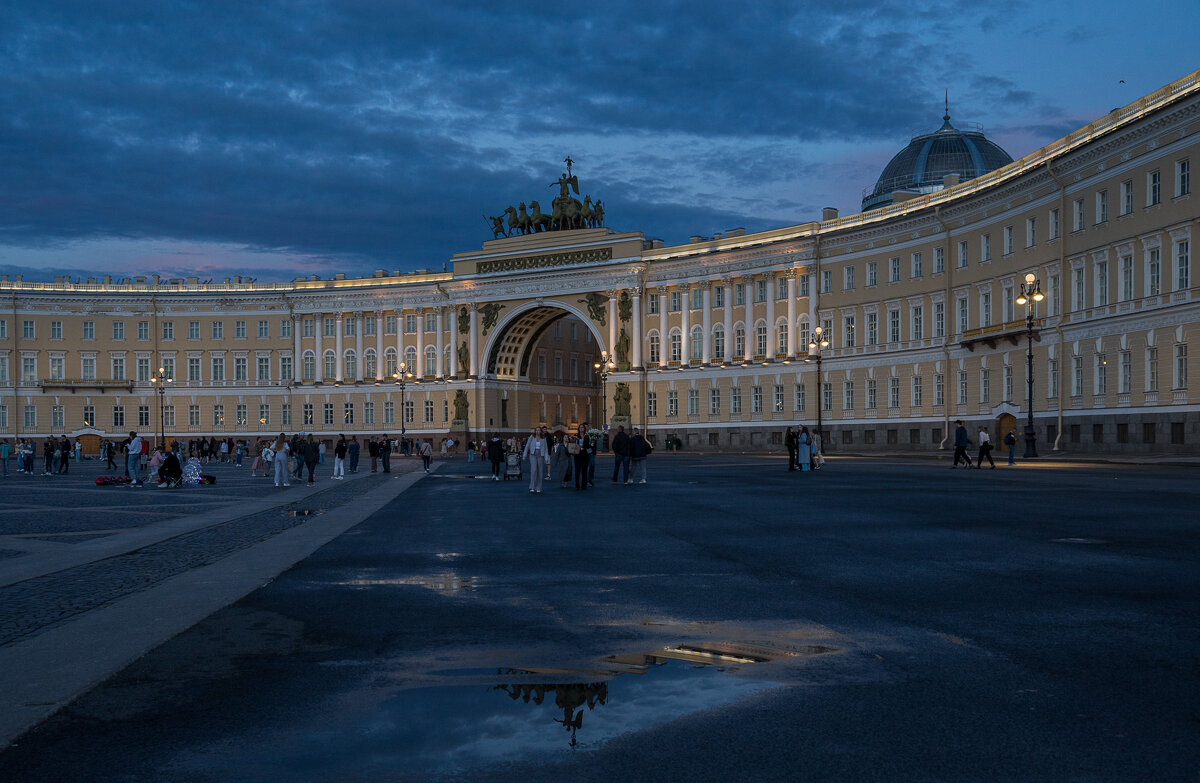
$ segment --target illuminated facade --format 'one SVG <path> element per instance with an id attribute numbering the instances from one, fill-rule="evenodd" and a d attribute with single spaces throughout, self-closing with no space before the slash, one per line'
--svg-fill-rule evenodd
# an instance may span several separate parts
<path id="1" fill-rule="evenodd" d="M 672 435 L 692 449 L 753 450 L 779 448 L 784 426 L 815 421 L 819 404 L 832 450 L 931 450 L 942 446 L 959 418 L 999 433 L 1026 419 L 1025 310 L 1016 302 L 1025 273 L 1035 273 L 1047 297 L 1035 310 L 1033 410 L 1040 450 L 1195 452 L 1200 438 L 1200 385 L 1189 349 L 1200 342 L 1200 309 L 1191 244 L 1200 206 L 1191 194 L 1190 163 L 1200 159 L 1200 78 L 1199 71 L 993 172 L 867 211 L 753 234 L 736 231 L 674 247 L 603 228 L 533 234 L 485 242 L 481 250 L 455 255 L 453 271 L 269 283 L 142 279 L 122 283 L 0 282 L 0 436 L 111 435 L 134 429 L 156 431 L 160 420 L 152 377 L 161 366 L 171 378 L 163 417 L 169 437 L 297 431 L 376 433 L 406 431 L 429 438 L 452 432 L 521 431 L 588 415 L 587 403 L 561 412 L 544 404 L 552 373 L 540 368 L 539 342 L 565 314 L 589 331 L 594 347 L 619 357 L 618 369 L 607 381 L 605 408 L 610 420 L 627 391 L 628 420 L 660 439 Z M 820 376 L 803 360 L 815 324 L 830 336 Z M 404 368 L 415 376 L 401 391 L 394 378 Z"/>

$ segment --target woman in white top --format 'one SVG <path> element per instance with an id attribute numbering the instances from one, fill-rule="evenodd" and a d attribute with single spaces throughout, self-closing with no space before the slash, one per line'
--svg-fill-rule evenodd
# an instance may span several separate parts
<path id="1" fill-rule="evenodd" d="M 288 468 L 288 459 L 289 447 L 285 433 L 280 433 L 272 446 L 270 447 L 273 452 L 272 460 L 274 467 L 274 482 L 276 487 L 282 486 L 286 487 L 290 486 Z"/>
<path id="2" fill-rule="evenodd" d="M 538 427 L 526 443 L 522 457 L 529 460 L 530 478 L 529 493 L 541 494 L 546 470 L 546 461 L 549 456 L 549 447 L 544 428 Z"/>
<path id="3" fill-rule="evenodd" d="M 980 426 L 978 432 L 978 440 L 979 450 L 976 465 L 976 469 L 981 469 L 983 460 L 986 458 L 991 465 L 991 469 L 995 469 L 995 464 L 991 455 L 992 447 L 990 441 L 990 435 L 985 426 Z"/>

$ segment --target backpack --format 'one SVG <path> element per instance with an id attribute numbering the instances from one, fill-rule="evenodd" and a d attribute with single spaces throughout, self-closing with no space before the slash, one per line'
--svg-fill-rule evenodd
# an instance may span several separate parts
<path id="1" fill-rule="evenodd" d="M 1005 445 L 1015 445 L 1016 439 L 1011 431 L 1010 433 L 1006 434 L 1003 440 Z"/>

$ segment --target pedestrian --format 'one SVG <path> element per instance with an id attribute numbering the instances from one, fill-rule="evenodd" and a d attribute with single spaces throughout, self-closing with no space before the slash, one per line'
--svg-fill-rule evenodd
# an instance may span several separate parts
<path id="1" fill-rule="evenodd" d="M 44 470 L 43 475 L 48 476 L 52 475 L 54 464 L 54 454 L 57 448 L 55 443 L 52 438 L 47 438 L 43 444 L 43 448 Z"/>
<path id="2" fill-rule="evenodd" d="M 64 436 L 60 444 L 60 456 L 58 473 L 63 474 L 69 473 L 69 466 L 72 453 L 72 448 L 69 439 Z"/>
<path id="3" fill-rule="evenodd" d="M 343 480 L 345 475 L 345 462 L 348 451 L 348 444 L 345 438 L 344 434 L 340 434 L 334 446 L 334 461 L 332 477 L 335 480 Z"/>
<path id="4" fill-rule="evenodd" d="M 379 442 L 373 437 L 368 439 L 367 444 L 367 448 L 371 463 L 370 473 L 376 473 L 379 456 Z"/>
<path id="5" fill-rule="evenodd" d="M 812 440 L 809 432 L 806 426 L 800 425 L 796 434 L 796 462 L 800 471 L 807 472 L 811 470 L 812 452 Z"/>
<path id="6" fill-rule="evenodd" d="M 990 436 L 987 430 L 984 426 L 980 426 L 978 430 L 979 448 L 976 464 L 976 469 L 981 469 L 983 461 L 986 457 L 991 466 L 991 469 L 995 469 L 995 464 L 991 455 L 992 447 L 990 440 Z"/>
<path id="7" fill-rule="evenodd" d="M 360 454 L 360 445 L 357 436 L 353 436 L 348 445 L 349 473 L 357 473 Z"/>
<path id="8" fill-rule="evenodd" d="M 304 460 L 308 475 L 307 486 L 313 486 L 315 482 L 314 476 L 314 472 L 320 460 L 320 447 L 315 441 L 313 435 L 309 434 L 304 445 Z"/>
<path id="9" fill-rule="evenodd" d="M 7 441 L 0 441 L 0 463 L 3 467 L 3 477 L 8 478 L 8 465 L 9 459 L 12 453 L 12 448 Z"/>
<path id="10" fill-rule="evenodd" d="M 619 472 L 623 471 L 620 482 L 627 485 L 631 483 L 630 476 L 630 464 L 631 460 L 629 451 L 630 445 L 630 436 L 626 433 L 623 425 L 618 425 L 618 431 L 612 440 L 611 447 L 614 457 L 612 483 L 619 483 Z"/>
<path id="11" fill-rule="evenodd" d="M 430 472 L 431 462 L 433 452 L 433 448 L 430 441 L 422 441 L 419 451 L 423 462 L 424 469 L 427 474 Z M 445 451 L 443 451 L 443 456 L 445 455 Z"/>
<path id="12" fill-rule="evenodd" d="M 304 456 L 306 440 L 308 433 L 301 431 L 291 440 L 290 447 L 295 462 L 293 476 L 295 481 L 299 481 L 303 480 L 303 474 L 305 466 L 305 461 Z"/>
<path id="13" fill-rule="evenodd" d="M 647 484 L 646 460 L 653 450 L 652 446 L 642 435 L 638 428 L 633 427 L 630 446 L 630 454 L 632 465 L 632 480 L 638 484 Z"/>
<path id="14" fill-rule="evenodd" d="M 1016 436 L 1016 428 L 1014 427 L 1003 437 L 1003 442 L 1008 448 L 1008 465 L 1015 465 L 1015 447 L 1017 439 Z"/>
<path id="15" fill-rule="evenodd" d="M 469 440 L 466 447 L 467 455 L 467 462 L 470 463 L 474 462 L 476 454 L 476 448 L 474 440 Z"/>
<path id="16" fill-rule="evenodd" d="M 110 440 L 106 439 L 102 445 L 103 454 L 107 461 L 106 469 L 113 470 L 116 468 L 115 459 L 115 444 Z"/>
<path id="17" fill-rule="evenodd" d="M 274 482 L 276 487 L 289 487 L 289 459 L 290 450 L 286 435 L 281 432 L 275 440 L 272 448 L 273 454 Z"/>
<path id="18" fill-rule="evenodd" d="M 235 445 L 235 466 L 239 468 L 243 466 L 243 457 L 245 450 L 245 442 L 241 440 L 238 440 Z"/>
<path id="19" fill-rule="evenodd" d="M 964 424 L 963 420 L 957 420 L 956 425 L 954 445 L 955 447 L 952 469 L 958 466 L 960 459 L 964 462 L 967 468 L 971 468 L 972 464 L 969 456 L 966 450 L 970 443 L 969 436 Z"/>
<path id="20" fill-rule="evenodd" d="M 549 475 L 551 479 L 559 482 L 561 487 L 565 488 L 568 484 L 571 459 L 562 436 L 554 436 L 548 463 Z"/>
<path id="21" fill-rule="evenodd" d="M 379 447 L 379 453 L 382 470 L 383 473 L 390 473 L 390 459 L 392 451 L 392 446 L 391 441 L 386 433 L 380 438 Z"/>
<path id="22" fill-rule="evenodd" d="M 130 486 L 141 486 L 142 484 L 140 477 L 140 464 L 143 441 L 137 434 L 135 430 L 129 433 L 129 444 L 127 448 L 127 471 L 131 479 Z"/>
<path id="23" fill-rule="evenodd" d="M 503 464 L 506 452 L 505 442 L 497 435 L 493 435 L 487 446 L 487 454 L 492 466 L 492 481 L 499 481 L 501 478 L 501 465 Z"/>
<path id="24" fill-rule="evenodd" d="M 784 436 L 784 442 L 788 455 L 788 471 L 795 471 L 797 459 L 797 435 L 795 430 L 789 426 L 786 430 Z"/>
<path id="25" fill-rule="evenodd" d="M 318 450 L 318 458 L 320 464 L 324 464 L 327 449 L 326 444 L 324 440 L 319 443 Z"/>
<path id="26" fill-rule="evenodd" d="M 219 446 L 219 453 L 220 461 L 223 465 L 228 462 L 229 454 L 230 450 L 228 440 L 222 440 Z"/>
<path id="27" fill-rule="evenodd" d="M 530 478 L 529 492 L 535 494 L 541 494 L 543 490 L 544 475 L 546 470 L 546 463 L 549 456 L 549 447 L 545 430 L 541 427 L 537 427 L 526 443 L 522 457 L 529 460 Z"/>
<path id="28" fill-rule="evenodd" d="M 576 491 L 587 490 L 589 484 L 589 454 L 594 452 L 594 446 L 587 434 L 588 430 L 586 422 L 580 424 L 576 434 L 568 443 L 568 450 L 573 456 L 574 463 L 573 467 Z"/>

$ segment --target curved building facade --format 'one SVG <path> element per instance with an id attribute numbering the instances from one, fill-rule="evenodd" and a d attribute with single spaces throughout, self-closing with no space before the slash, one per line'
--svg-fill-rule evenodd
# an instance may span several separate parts
<path id="1" fill-rule="evenodd" d="M 854 215 L 664 248 L 637 233 L 598 228 L 496 239 L 453 258 L 453 272 L 306 279 L 276 284 L 137 278 L 131 281 L 0 282 L 0 438 L 72 435 L 93 440 L 137 429 L 179 439 L 207 435 L 249 437 L 287 431 L 407 434 L 418 437 L 524 431 L 537 424 L 570 426 L 582 419 L 643 426 L 660 445 L 669 437 L 694 450 L 781 450 L 784 427 L 821 418 L 829 451 L 931 450 L 945 447 L 955 419 L 989 427 L 995 439 L 1014 423 L 1022 430 L 1031 406 L 1039 450 L 1196 453 L 1200 437 L 1200 391 L 1194 346 L 1200 342 L 1200 300 L 1191 244 L 1200 213 L 1191 191 L 1190 159 L 1200 159 L 1200 71 L 1012 163 L 963 181 Z M 1017 297 L 1027 273 L 1035 274 L 1046 297 L 1032 310 L 1033 396 L 1026 395 L 1027 319 Z M 616 364 L 594 396 L 579 389 L 596 380 L 586 359 L 604 351 Z M 804 360 L 817 325 L 830 340 L 819 367 Z M 161 394 L 152 380 L 160 367 L 170 380 Z M 558 351 L 576 372 L 555 370 Z M 563 324 L 577 324 L 579 335 L 562 334 Z"/>

